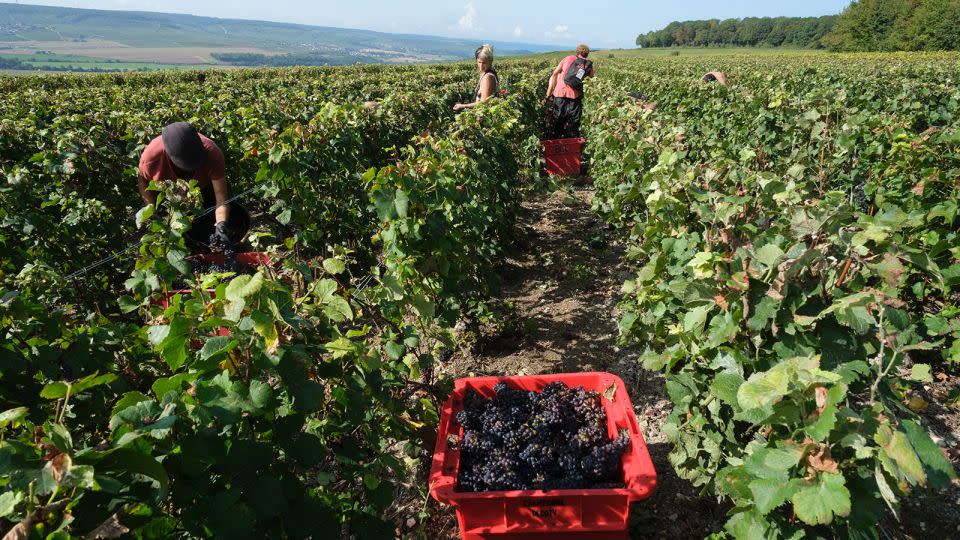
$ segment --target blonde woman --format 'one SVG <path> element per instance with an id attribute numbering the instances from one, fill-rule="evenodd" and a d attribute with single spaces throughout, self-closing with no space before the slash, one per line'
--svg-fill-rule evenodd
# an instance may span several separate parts
<path id="1" fill-rule="evenodd" d="M 474 101 L 470 103 L 457 103 L 454 107 L 454 111 L 459 111 L 474 107 L 478 104 L 494 96 L 496 96 L 499 90 L 499 79 L 497 74 L 493 67 L 493 50 L 491 46 L 484 44 L 475 51 L 475 55 L 477 68 L 481 75 L 474 93 Z"/>

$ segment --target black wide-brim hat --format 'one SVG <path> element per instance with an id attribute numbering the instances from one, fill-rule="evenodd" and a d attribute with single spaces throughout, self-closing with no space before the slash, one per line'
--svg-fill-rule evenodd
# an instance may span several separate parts
<path id="1" fill-rule="evenodd" d="M 192 125 L 186 122 L 177 122 L 162 128 L 162 140 L 166 154 L 177 168 L 186 172 L 192 172 L 202 168 L 206 158 L 206 152 L 198 132 Z"/>

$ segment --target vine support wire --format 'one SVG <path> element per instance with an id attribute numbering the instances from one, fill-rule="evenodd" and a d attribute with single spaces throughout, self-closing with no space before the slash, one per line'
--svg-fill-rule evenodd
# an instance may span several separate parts
<path id="1" fill-rule="evenodd" d="M 117 252 L 101 259 L 74 272 L 66 276 L 66 280 L 73 280 L 80 276 L 85 274 L 119 258 L 128 252 L 136 250 L 142 245 L 142 242 L 137 242 L 129 245 Z M 195 217 L 195 219 L 203 217 L 213 212 L 222 206 L 227 205 L 244 196 L 260 188 L 262 185 L 256 185 L 241 193 L 229 198 L 222 203 L 214 205 L 206 209 Z"/>
<path id="2" fill-rule="evenodd" d="M 136 242 L 127 246 L 121 250 L 88 265 L 66 276 L 65 279 L 71 281 L 81 276 L 113 261 L 123 256 L 129 252 L 137 250 L 142 244 L 142 242 Z M 240 193 L 231 197 L 222 203 L 207 208 L 195 217 L 195 219 L 203 217 L 215 211 L 222 206 L 228 205 L 238 199 L 253 192 L 261 187 L 261 185 L 256 185 Z M 380 261 L 375 269 L 362 278 L 357 286 L 357 292 L 361 292 L 366 288 L 375 280 L 375 273 L 384 268 L 384 262 Z"/>
<path id="3" fill-rule="evenodd" d="M 383 268 L 384 264 L 381 260 L 378 264 L 375 270 L 369 273 L 358 283 L 357 290 L 358 293 L 363 291 L 374 279 L 374 274 Z"/>

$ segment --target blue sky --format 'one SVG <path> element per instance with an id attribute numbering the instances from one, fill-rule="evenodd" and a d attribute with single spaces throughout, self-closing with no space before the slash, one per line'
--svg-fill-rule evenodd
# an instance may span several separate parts
<path id="1" fill-rule="evenodd" d="M 850 0 L 805 0 L 801 2 L 776 0 L 638 0 L 634 1 L 618 0 L 446 0 L 356 0 L 350 1 L 266 0 L 25 0 L 18 3 L 88 8 L 157 11 L 221 17 L 265 20 L 374 30 L 388 32 L 435 35 L 473 39 L 569 45 L 583 41 L 596 48 L 632 47 L 637 34 L 658 29 L 675 20 L 761 16 L 812 16 L 840 13 Z"/>

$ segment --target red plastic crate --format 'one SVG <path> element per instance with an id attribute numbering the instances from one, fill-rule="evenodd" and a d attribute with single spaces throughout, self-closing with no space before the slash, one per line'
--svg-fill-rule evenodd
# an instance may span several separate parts
<path id="1" fill-rule="evenodd" d="M 261 266 L 272 267 L 272 260 L 269 254 L 265 252 L 242 252 L 235 255 L 235 259 L 238 264 L 248 266 Z M 213 254 L 200 254 L 189 258 L 196 259 L 216 264 L 223 264 L 225 260 L 225 255 L 218 253 Z"/>
<path id="2" fill-rule="evenodd" d="M 272 267 L 272 260 L 268 253 L 264 252 L 243 252 L 235 254 L 235 258 L 238 264 L 249 266 L 263 266 Z M 152 304 L 165 308 L 169 307 L 171 298 L 179 293 L 187 297 L 192 293 L 192 289 L 183 289 L 164 292 Z M 188 257 L 189 260 L 198 260 L 210 263 L 219 264 L 223 264 L 225 259 L 224 254 L 201 254 Z M 216 292 L 212 289 L 207 290 L 212 295 Z"/>
<path id="3" fill-rule="evenodd" d="M 160 306 L 165 309 L 170 306 L 172 298 L 176 295 L 182 295 L 183 298 L 189 299 L 193 292 L 193 289 L 182 289 L 178 290 L 172 290 L 160 293 L 157 299 L 152 301 L 152 305 Z M 207 293 L 212 297 L 215 296 L 215 289 L 207 289 Z"/>
<path id="4" fill-rule="evenodd" d="M 546 172 L 550 175 L 576 175 L 580 174 L 581 168 L 581 153 L 586 142 L 584 138 L 567 138 L 565 139 L 545 140 L 541 141 L 544 149 L 545 167 Z"/>
<path id="5" fill-rule="evenodd" d="M 630 503 L 650 497 L 656 486 L 656 474 L 623 382 L 614 374 L 597 372 L 530 376 L 465 378 L 456 380 L 453 395 L 445 402 L 441 413 L 439 433 L 433 458 L 430 476 L 430 494 L 439 502 L 454 505 L 463 540 L 569 539 L 573 540 L 626 539 Z M 493 386 L 500 381 L 513 387 L 526 390 L 541 391 L 549 382 L 561 381 L 571 388 L 579 386 L 602 393 L 615 384 L 614 400 L 602 399 L 607 415 L 608 433 L 612 438 L 621 429 L 629 429 L 632 445 L 623 458 L 624 488 L 605 489 L 550 490 L 483 492 L 456 492 L 460 450 L 451 446 L 448 437 L 458 441 L 462 436 L 462 428 L 454 420 L 455 413 L 463 409 L 463 399 L 470 388 L 488 398 L 494 395 Z"/>
<path id="6" fill-rule="evenodd" d="M 262 252 L 244 252 L 236 254 L 236 261 L 240 264 L 250 266 L 264 266 L 271 267 L 272 261 L 268 253 Z M 192 289 L 170 290 L 160 294 L 158 298 L 152 301 L 152 305 L 157 305 L 164 309 L 169 308 L 172 298 L 176 295 L 181 295 L 188 298 L 192 293 Z M 190 259 L 199 260 L 216 264 L 223 264 L 225 257 L 223 254 L 201 254 L 190 257 Z M 218 327 L 210 336 L 231 336 L 230 330 L 225 327 Z M 190 343 L 192 348 L 200 348 L 203 344 L 198 340 L 194 340 Z M 208 289 L 207 292 L 211 297 L 215 295 L 215 289 Z"/>
<path id="7" fill-rule="evenodd" d="M 181 295 L 188 298 L 192 293 L 192 289 L 182 289 L 180 290 L 174 290 L 161 293 L 158 298 L 151 302 L 152 305 L 160 306 L 164 310 L 170 306 L 172 298 L 176 295 Z M 208 335 L 212 337 L 217 336 L 231 336 L 230 330 L 225 327 L 218 327 Z M 200 348 L 204 345 L 201 340 L 195 339 L 190 341 L 190 347 L 195 350 Z M 212 297 L 216 294 L 214 289 L 207 289 L 208 294 Z"/>

